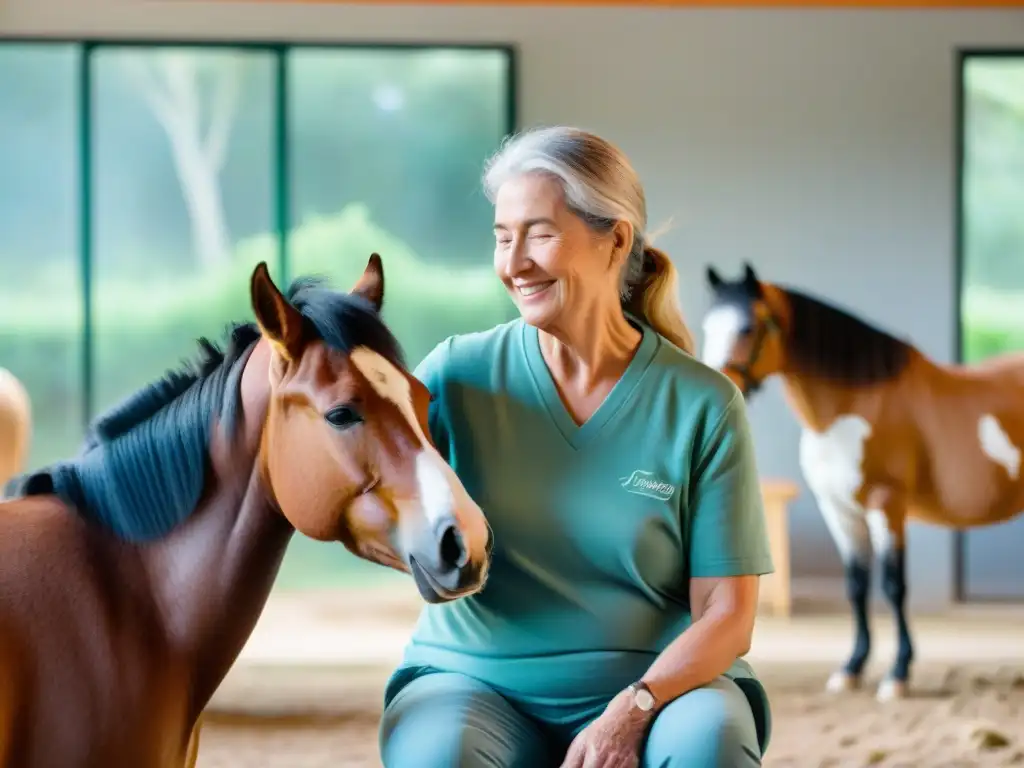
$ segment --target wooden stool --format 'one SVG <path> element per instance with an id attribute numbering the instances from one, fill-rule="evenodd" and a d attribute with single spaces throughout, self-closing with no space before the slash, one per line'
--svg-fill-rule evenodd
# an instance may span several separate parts
<path id="1" fill-rule="evenodd" d="M 788 521 L 788 503 L 799 495 L 798 485 L 786 480 L 765 480 L 760 483 L 771 553 L 775 569 L 775 573 L 761 577 L 759 599 L 762 604 L 767 603 L 771 614 L 777 616 L 790 616 L 792 607 L 791 572 Z"/>

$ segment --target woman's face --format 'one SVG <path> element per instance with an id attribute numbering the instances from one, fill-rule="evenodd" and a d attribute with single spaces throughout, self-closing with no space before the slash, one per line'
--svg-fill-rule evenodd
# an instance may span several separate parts
<path id="1" fill-rule="evenodd" d="M 566 206 L 560 183 L 545 174 L 530 173 L 507 180 L 497 192 L 495 203 L 495 269 L 526 322 L 539 328 L 548 328 L 579 313 L 587 313 L 608 303 L 618 308 L 619 275 L 632 242 L 632 228 L 627 222 L 619 222 L 611 232 L 600 234 L 595 232 Z"/>

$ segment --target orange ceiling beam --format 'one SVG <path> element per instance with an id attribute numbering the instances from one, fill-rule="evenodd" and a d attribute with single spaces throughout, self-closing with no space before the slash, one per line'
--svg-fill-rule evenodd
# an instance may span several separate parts
<path id="1" fill-rule="evenodd" d="M 1024 8 L 1024 0 L 255 0 L 259 2 L 300 4 L 304 3 L 344 5 L 411 6 L 527 6 L 534 7 L 547 6 L 663 8 L 759 8 L 816 9 L 839 8 L 906 9 L 933 9 L 937 10 L 966 9 Z"/>

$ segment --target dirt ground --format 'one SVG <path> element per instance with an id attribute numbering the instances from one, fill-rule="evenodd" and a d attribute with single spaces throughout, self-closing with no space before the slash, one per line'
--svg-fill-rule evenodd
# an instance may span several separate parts
<path id="1" fill-rule="evenodd" d="M 919 664 L 915 673 L 915 690 L 910 699 L 882 704 L 874 701 L 874 686 L 838 697 L 823 692 L 828 666 L 782 663 L 757 666 L 773 701 L 774 734 L 764 765 L 768 768 L 839 768 L 865 766 L 944 768 L 975 766 L 1024 766 L 1024 668 L 992 664 Z M 209 712 L 202 732 L 199 768 L 365 768 L 381 766 L 375 747 L 381 678 L 377 669 L 355 674 L 346 670 L 344 681 L 324 669 L 297 674 L 283 669 L 237 681 L 220 697 L 217 710 Z"/>

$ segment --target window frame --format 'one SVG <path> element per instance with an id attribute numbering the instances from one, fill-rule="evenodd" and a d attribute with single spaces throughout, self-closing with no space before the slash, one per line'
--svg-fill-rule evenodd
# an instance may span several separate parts
<path id="1" fill-rule="evenodd" d="M 953 351 L 952 359 L 958 364 L 964 364 L 964 345 L 965 333 L 963 313 L 963 293 L 965 289 L 966 228 L 964 212 L 966 143 L 966 72 L 970 61 L 981 59 L 1024 59 L 1024 47 L 960 47 L 955 50 L 953 74 L 954 128 L 953 167 L 954 178 L 953 191 Z M 994 603 L 1019 603 L 1018 599 L 989 596 L 968 592 L 968 531 L 953 530 L 954 602 L 963 604 Z"/>

